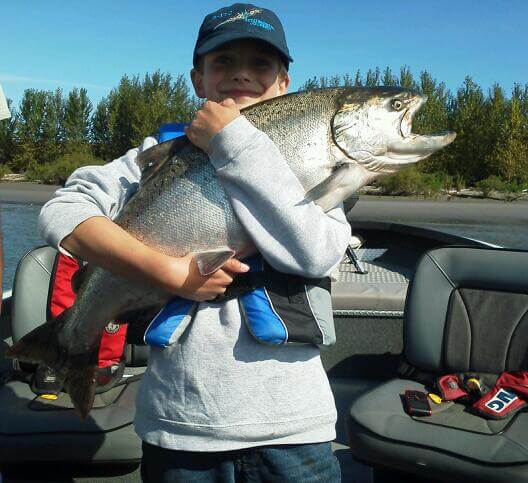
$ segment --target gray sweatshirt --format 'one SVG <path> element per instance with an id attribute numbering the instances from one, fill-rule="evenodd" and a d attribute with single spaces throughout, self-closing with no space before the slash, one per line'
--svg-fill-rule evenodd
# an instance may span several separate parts
<path id="1" fill-rule="evenodd" d="M 235 299 L 224 303 L 201 302 L 194 318 L 178 341 L 164 349 L 152 348 L 137 400 L 135 427 L 139 436 L 148 443 L 171 449 L 194 451 L 223 451 L 273 444 L 296 444 L 329 441 L 335 438 L 336 408 L 317 347 L 309 345 L 271 347 L 258 343 L 250 334 L 242 321 L 238 303 Z M 350 237 L 350 228 L 341 206 L 325 213 L 317 205 L 297 203 L 304 198 L 304 190 L 273 142 L 241 116 L 222 129 L 210 142 L 210 158 L 241 222 L 266 260 L 277 270 L 313 277 L 327 276 L 341 259 Z M 64 252 L 59 243 L 80 223 L 93 216 L 115 217 L 137 189 L 140 172 L 135 160 L 138 153 L 157 143 L 150 136 L 138 147 L 103 167 L 81 167 L 43 208 L 39 220 L 40 233 L 52 245 Z"/>

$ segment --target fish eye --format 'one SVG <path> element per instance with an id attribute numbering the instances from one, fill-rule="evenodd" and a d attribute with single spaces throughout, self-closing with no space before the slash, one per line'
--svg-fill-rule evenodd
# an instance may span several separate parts
<path id="1" fill-rule="evenodd" d="M 392 105 L 393 109 L 397 111 L 401 110 L 404 106 L 404 103 L 400 100 L 396 99 L 392 101 Z"/>

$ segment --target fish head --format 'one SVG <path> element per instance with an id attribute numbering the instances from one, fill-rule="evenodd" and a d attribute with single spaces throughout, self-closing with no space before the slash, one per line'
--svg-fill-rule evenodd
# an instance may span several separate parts
<path id="1" fill-rule="evenodd" d="M 451 143 L 456 137 L 454 131 L 432 135 L 420 135 L 412 132 L 412 121 L 415 114 L 426 101 L 428 97 L 414 90 L 397 87 L 375 87 L 366 89 L 351 88 L 345 91 L 338 101 L 337 111 L 332 121 L 332 135 L 335 143 L 345 156 L 344 161 L 353 160 L 376 176 L 383 174 L 393 173 L 409 165 L 416 163 Z"/>

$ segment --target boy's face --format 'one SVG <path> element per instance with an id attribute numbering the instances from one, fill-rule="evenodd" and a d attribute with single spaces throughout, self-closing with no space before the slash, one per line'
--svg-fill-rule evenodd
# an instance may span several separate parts
<path id="1" fill-rule="evenodd" d="M 264 100 L 273 98 L 286 93 L 290 80 L 288 73 L 282 66 L 279 56 L 274 49 L 261 42 L 253 40 L 237 40 L 224 45 L 214 51 L 204 55 L 201 61 L 200 68 L 191 70 L 191 78 L 197 95 L 201 98 L 206 98 L 211 101 L 220 102 L 227 98 L 232 98 L 240 109 Z"/>

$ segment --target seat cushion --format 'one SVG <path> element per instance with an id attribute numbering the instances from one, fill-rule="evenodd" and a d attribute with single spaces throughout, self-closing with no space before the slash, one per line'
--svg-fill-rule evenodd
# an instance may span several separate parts
<path id="1" fill-rule="evenodd" d="M 56 401 L 34 397 L 27 383 L 20 381 L 11 381 L 0 387 L 0 406 L 2 410 L 0 421 L 0 464 L 9 464 L 35 461 L 58 462 L 137 462 L 141 457 L 141 441 L 134 432 L 133 423 L 136 396 L 140 381 L 136 378 L 130 377 L 128 382 L 96 396 L 93 408 L 86 420 L 82 421 L 73 410 L 71 401 L 66 393 L 61 393 Z"/>
<path id="2" fill-rule="evenodd" d="M 412 418 L 405 412 L 402 397 L 406 390 L 426 391 L 423 385 L 413 381 L 393 379 L 357 398 L 351 406 L 348 423 L 348 432 L 352 453 L 358 458 L 374 464 L 391 465 L 400 469 L 416 472 L 424 468 L 436 468 L 440 473 L 444 472 L 478 478 L 482 481 L 507 481 L 503 479 L 515 477 L 517 481 L 528 481 L 528 449 L 526 436 L 528 429 L 528 413 L 519 413 L 510 421 L 489 421 L 464 411 L 461 405 L 455 404 L 429 418 Z"/>

